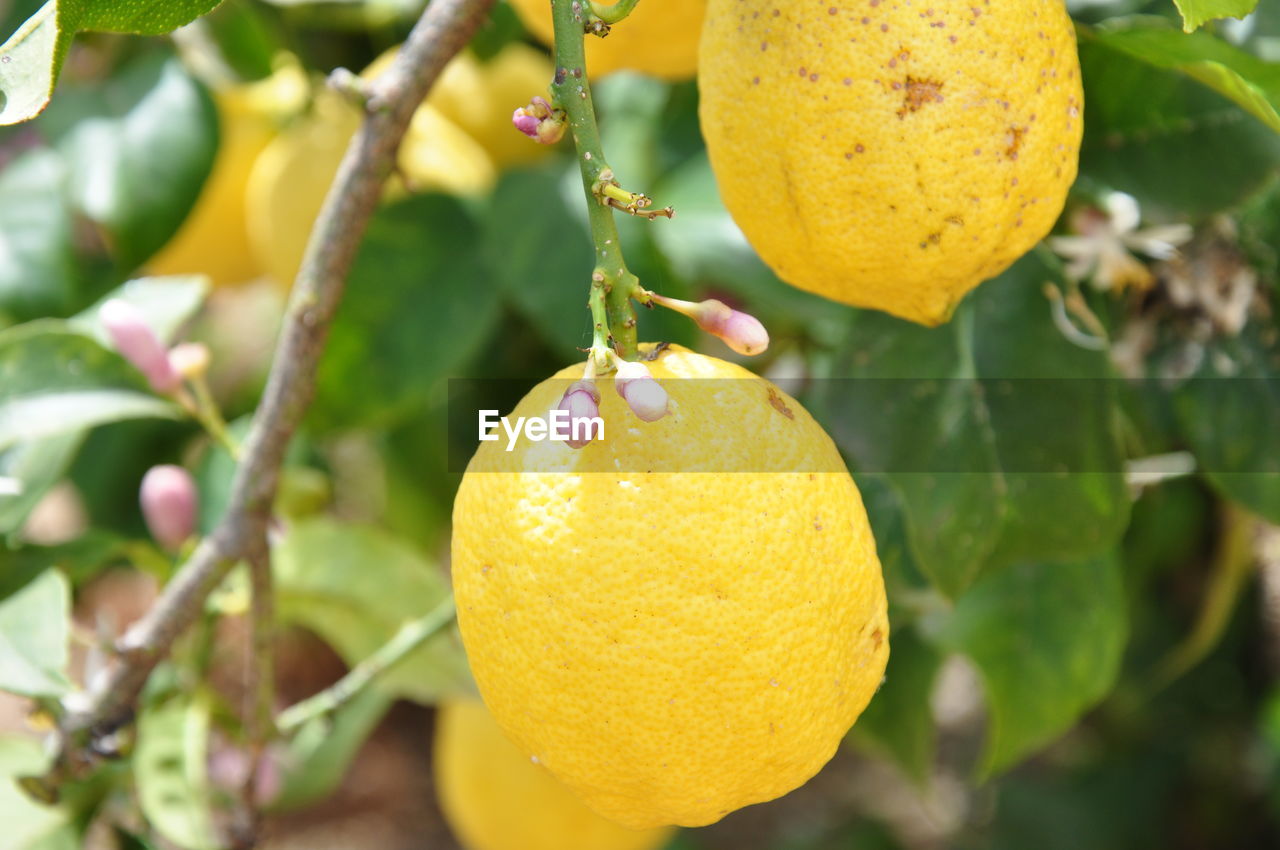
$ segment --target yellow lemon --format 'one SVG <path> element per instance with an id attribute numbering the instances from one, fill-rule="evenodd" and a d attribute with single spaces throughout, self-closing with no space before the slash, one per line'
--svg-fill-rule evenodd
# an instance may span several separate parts
<path id="1" fill-rule="evenodd" d="M 544 769 L 535 764 L 506 737 L 480 701 L 459 701 L 441 705 L 437 713 L 433 762 L 440 805 L 452 829 L 467 850 L 653 850 L 664 845 L 673 832 L 669 829 L 630 830 L 596 814 Z"/>
<path id="2" fill-rule="evenodd" d="M 545 97 L 555 69 L 550 59 L 543 51 L 524 44 L 513 43 L 508 45 L 488 61 L 480 63 L 470 51 L 463 51 L 448 63 L 433 87 L 426 102 L 444 117 L 469 134 L 482 146 L 499 168 L 535 161 L 549 153 L 552 148 L 534 142 L 516 130 L 512 124 L 512 114 L 515 109 L 528 103 L 537 94 Z M 366 79 L 373 79 L 385 70 L 399 50 L 395 47 L 378 57 L 361 75 Z"/>
<path id="3" fill-rule="evenodd" d="M 672 80 L 687 79 L 697 70 L 699 37 L 707 0 L 643 0 L 624 20 L 613 26 L 607 37 L 586 36 L 587 69 L 594 78 L 619 70 L 633 70 Z M 551 4 L 547 0 L 509 0 L 525 26 L 546 45 L 554 43 Z"/>
<path id="4" fill-rule="evenodd" d="M 945 0 L 917 6 L 887 3 L 819 4 L 782 0 L 710 0 L 701 48 L 699 76 L 701 125 L 723 201 L 757 252 L 784 281 L 842 302 L 880 309 L 930 326 L 947 320 L 962 295 L 1006 268 L 1048 232 L 1060 212 L 1076 172 L 1082 129 L 1082 92 L 1074 32 L 1061 0 L 1023 0 L 986 4 Z"/>
<path id="5" fill-rule="evenodd" d="M 669 414 L 655 423 L 640 422 L 610 386 L 600 387 L 605 436 L 576 451 L 556 441 L 483 442 L 470 463 L 454 503 L 452 565 L 460 631 L 484 702 L 514 742 L 603 815 L 632 828 L 708 825 L 738 807 L 775 798 L 803 784 L 826 763 L 880 684 L 888 655 L 886 605 L 881 569 L 860 495 L 830 438 L 799 404 L 768 382 L 733 364 L 673 346 L 660 351 L 646 346 L 647 366 L 670 395 Z M 508 417 L 545 417 L 584 368 L 578 364 L 535 387 Z"/>
<path id="6" fill-rule="evenodd" d="M 212 168 L 196 202 L 177 233 L 148 264 L 149 272 L 158 275 L 202 273 L 209 275 L 215 285 L 237 284 L 257 277 L 261 272 L 252 252 L 245 216 L 245 194 L 252 165 L 274 136 L 280 123 L 290 114 L 302 109 L 306 96 L 306 79 L 298 64 L 285 63 L 274 75 L 260 82 L 228 87 L 213 93 L 219 118 L 219 143 Z"/>
<path id="7" fill-rule="evenodd" d="M 254 256 L 265 272 L 282 285 L 289 286 L 298 273 L 311 230 L 351 139 L 361 123 L 361 112 L 337 93 L 325 88 L 317 89 L 312 112 L 290 126 L 269 144 L 257 159 L 250 174 L 246 202 L 246 215 Z M 490 159 L 469 136 L 429 107 L 421 107 L 415 114 L 398 151 L 398 167 L 412 190 L 435 190 L 464 195 L 488 190 L 496 178 Z"/>

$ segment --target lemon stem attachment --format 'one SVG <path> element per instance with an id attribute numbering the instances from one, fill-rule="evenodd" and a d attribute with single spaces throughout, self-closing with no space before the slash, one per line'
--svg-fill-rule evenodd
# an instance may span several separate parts
<path id="1" fill-rule="evenodd" d="M 613 25 L 625 19 L 634 9 L 638 4 L 639 0 L 621 0 L 611 5 L 605 5 L 592 0 L 588 0 L 587 4 L 592 15 L 607 25 Z"/>
<path id="2" fill-rule="evenodd" d="M 614 208 L 651 218 L 668 212 L 649 212 L 650 200 L 644 195 L 628 192 L 618 185 L 604 155 L 586 69 L 584 38 L 595 21 L 621 20 L 636 5 L 635 0 L 623 0 L 612 7 L 604 7 L 607 16 L 597 14 L 596 4 L 577 0 L 552 0 L 555 41 L 555 77 L 551 87 L 557 109 L 563 110 L 575 146 L 587 202 L 589 223 L 595 248 L 595 269 L 592 276 L 590 298 L 593 322 L 593 357 L 602 370 L 608 365 L 604 352 L 612 352 L 625 361 L 638 358 L 636 316 L 631 299 L 640 289 L 637 277 L 627 269 L 613 212 Z"/>

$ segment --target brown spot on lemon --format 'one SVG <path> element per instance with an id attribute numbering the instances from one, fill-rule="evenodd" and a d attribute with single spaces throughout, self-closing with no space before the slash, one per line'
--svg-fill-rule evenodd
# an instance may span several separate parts
<path id="1" fill-rule="evenodd" d="M 944 84 L 936 81 L 908 76 L 906 79 L 903 106 L 896 112 L 899 118 L 905 118 L 906 114 L 917 112 L 925 105 L 929 103 L 943 103 L 943 97 L 941 93 Z"/>

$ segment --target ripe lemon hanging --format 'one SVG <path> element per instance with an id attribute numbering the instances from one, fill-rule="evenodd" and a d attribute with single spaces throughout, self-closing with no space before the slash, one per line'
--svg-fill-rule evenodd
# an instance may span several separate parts
<path id="1" fill-rule="evenodd" d="M 846 303 L 878 309 L 931 326 L 947 320 L 962 296 L 1025 253 L 1052 228 L 1076 173 L 1082 129 L 1082 91 L 1074 32 L 1061 0 L 1016 0 L 982 4 L 945 0 L 915 5 L 877 1 L 817 3 L 788 0 L 710 0 L 699 57 L 700 119 L 710 158 L 725 205 L 762 259 L 786 282 Z"/>
<path id="2" fill-rule="evenodd" d="M 483 442 L 470 464 L 455 501 L 452 565 L 460 628 L 476 681 L 490 711 L 514 742 L 603 815 L 633 828 L 708 824 L 743 806 L 776 798 L 804 783 L 827 762 L 882 680 L 888 653 L 886 605 L 880 566 L 860 495 L 830 438 L 799 404 L 766 381 L 735 365 L 672 346 L 646 364 L 670 395 L 669 415 L 653 423 L 640 422 L 611 387 L 600 386 L 605 436 L 576 451 L 560 442 Z M 577 364 L 531 390 L 509 417 L 545 416 L 584 368 Z"/>
<path id="3" fill-rule="evenodd" d="M 699 37 L 707 0 L 643 0 L 624 20 L 613 26 L 606 38 L 588 36 L 586 40 L 587 69 L 594 78 L 619 70 L 632 70 L 671 80 L 687 79 L 696 72 Z M 550 0 L 509 0 L 526 27 L 545 44 L 553 45 L 553 21 Z M 612 1 L 600 5 L 612 6 Z"/>
<path id="4" fill-rule="evenodd" d="M 506 737 L 480 701 L 473 700 L 441 704 L 436 717 L 433 758 L 435 778 L 441 809 L 455 834 L 466 850 L 653 850 L 664 845 L 671 835 L 671 829 L 630 830 L 595 813 L 543 768 L 535 764 Z"/>

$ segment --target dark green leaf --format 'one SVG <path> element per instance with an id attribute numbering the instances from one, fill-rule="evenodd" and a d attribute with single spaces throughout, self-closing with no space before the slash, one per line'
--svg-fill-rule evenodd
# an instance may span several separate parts
<path id="1" fill-rule="evenodd" d="M 1219 92 L 1253 114 L 1276 132 L 1280 130 L 1280 65 L 1269 63 L 1206 32 L 1179 33 L 1160 18 L 1134 18 L 1111 22 L 1104 28 L 1081 31 L 1085 38 L 1130 55 L 1157 68 L 1179 72 Z"/>
<path id="2" fill-rule="evenodd" d="M 214 8 L 221 0 L 167 0 L 163 2 L 104 0 L 50 0 L 0 47 L 0 125 L 14 124 L 34 117 L 47 105 L 73 37 L 80 31 L 89 31 L 158 35 L 172 31 Z"/>
<path id="3" fill-rule="evenodd" d="M 1084 37 L 1080 49 L 1086 106 L 1085 134 L 1081 154 L 1081 185 L 1120 190 L 1136 196 L 1149 213 L 1171 218 L 1198 217 L 1232 206 L 1262 187 L 1280 165 L 1280 140 L 1272 130 L 1225 97 L 1178 71 L 1154 66 L 1098 37 Z"/>
<path id="4" fill-rule="evenodd" d="M 140 374 L 129 364 L 88 337 L 67 329 L 65 322 L 45 321 L 15 327 L 0 333 L 0 370 L 8 377 L 0 387 L 0 451 L 22 443 L 40 440 L 128 418 L 177 417 L 177 408 L 149 392 Z"/>
<path id="5" fill-rule="evenodd" d="M 1185 32 L 1192 32 L 1210 20 L 1222 18 L 1231 18 L 1242 19 L 1252 12 L 1260 0 L 1173 0 L 1183 18 Z"/>
<path id="6" fill-rule="evenodd" d="M 585 205 L 583 192 L 573 192 L 574 183 L 567 179 L 563 168 L 507 172 L 495 190 L 483 237 L 484 254 L 490 258 L 491 274 L 509 298 L 536 327 L 543 338 L 565 357 L 579 357 L 578 347 L 590 346 L 592 325 L 586 299 L 593 265 L 592 241 L 581 216 L 571 209 L 570 204 Z M 577 173 L 568 176 L 577 181 Z"/>
<path id="7" fill-rule="evenodd" d="M 72 214 L 64 198 L 66 168 L 61 159 L 51 150 L 39 149 L 21 156 L 0 172 L 0 313 L 21 321 L 45 315 L 68 312 L 74 301 L 76 287 L 72 248 Z"/>
<path id="8" fill-rule="evenodd" d="M 931 646 L 920 639 L 914 629 L 897 629 L 890 635 L 891 651 L 885 681 L 850 733 L 854 741 L 890 756 L 917 782 L 924 781 L 932 764 L 936 745 L 936 738 L 930 699 L 936 675 L 942 661 L 941 655 Z"/>
<path id="9" fill-rule="evenodd" d="M 371 527 L 338 523 L 329 519 L 319 518 L 294 522 L 285 538 L 275 547 L 273 562 L 277 580 L 280 619 L 306 627 L 331 644 L 349 665 L 354 665 L 391 639 L 404 622 L 422 616 L 435 607 L 449 593 L 441 570 L 394 537 Z M 443 633 L 417 649 L 378 681 L 387 692 L 430 703 L 465 686 L 470 677 L 460 643 L 453 634 Z"/>
<path id="10" fill-rule="evenodd" d="M 71 687 L 67 672 L 70 626 L 70 589 L 64 576 L 56 570 L 47 570 L 22 589 L 0 602 L 0 690 L 31 697 L 59 697 Z"/>
<path id="11" fill-rule="evenodd" d="M 1235 338 L 1219 338 L 1210 345 L 1197 375 L 1176 390 L 1174 400 L 1180 428 L 1210 483 L 1227 496 L 1276 523 L 1280 523 L 1280 347 L 1274 340 L 1275 328 L 1254 320 Z"/>
<path id="12" fill-rule="evenodd" d="M 1125 526 L 1129 500 L 1122 478 L 1109 367 L 1105 353 L 1077 348 L 1055 328 L 1042 287 L 1059 273 L 1033 253 L 967 298 L 951 323 L 931 330 L 875 312 L 857 313 L 832 373 L 854 380 L 826 380 L 815 392 L 815 410 L 859 472 L 884 472 L 902 496 L 912 552 L 919 567 L 944 594 L 955 596 L 988 568 L 1018 560 L 1076 558 L 1102 551 L 1117 539 Z"/>
<path id="13" fill-rule="evenodd" d="M 926 637 L 942 650 L 966 654 L 978 668 L 984 682 L 991 719 L 986 750 L 980 770 L 985 774 L 1002 770 L 1064 732 L 1109 691 L 1116 677 L 1127 636 L 1126 601 L 1118 567 L 1109 556 L 1093 560 L 1053 564 L 1021 564 L 987 575 L 959 599 L 953 612 L 927 631 Z"/>
<path id="14" fill-rule="evenodd" d="M 496 282 L 485 273 L 480 254 L 480 230 L 457 199 L 424 194 L 381 209 L 372 220 L 352 271 L 345 300 L 333 326 L 318 377 L 316 419 L 328 426 L 387 424 L 415 408 L 472 357 L 486 338 L 498 315 L 501 299 Z"/>
<path id="15" fill-rule="evenodd" d="M 95 87 L 64 91 L 41 123 L 59 136 L 57 143 L 69 170 L 68 186 L 73 203 L 89 219 L 101 227 L 120 268 L 130 270 L 142 263 L 174 235 L 192 205 L 211 169 L 217 144 L 217 117 L 210 94 L 174 59 L 150 54 L 126 67 L 122 73 Z"/>
<path id="16" fill-rule="evenodd" d="M 213 827 L 207 772 L 208 737 L 210 728 L 210 696 L 204 692 L 190 696 L 181 696 L 144 711 L 138 720 L 137 741 L 133 764 L 139 802 L 144 816 L 156 831 L 185 850 L 212 850 L 219 846 Z"/>

